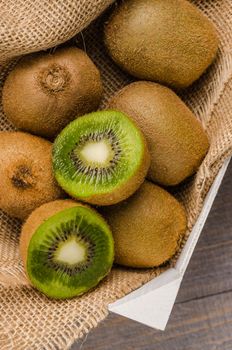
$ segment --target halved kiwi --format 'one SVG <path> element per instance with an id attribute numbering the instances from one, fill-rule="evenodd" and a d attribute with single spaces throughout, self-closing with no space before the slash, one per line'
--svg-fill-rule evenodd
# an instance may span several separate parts
<path id="1" fill-rule="evenodd" d="M 49 297 L 60 299 L 69 298 L 82 294 L 97 285 L 101 279 L 107 275 L 110 270 L 113 263 L 114 253 L 114 244 L 110 228 L 102 217 L 94 210 L 84 205 L 71 200 L 60 200 L 48 203 L 36 209 L 27 220 L 22 229 L 20 240 L 20 251 L 28 277 L 32 285 L 40 291 Z"/>
<path id="2" fill-rule="evenodd" d="M 111 205 L 129 197 L 134 192 L 135 192 L 144 180 L 150 164 L 150 157 L 148 151 L 146 142 L 141 132 L 137 127 L 132 120 L 123 113 L 111 110 L 92 113 L 79 118 L 69 124 L 60 134 L 55 141 L 53 149 L 53 165 L 55 176 L 58 182 L 63 189 L 72 196 L 83 201 L 99 205 Z"/>

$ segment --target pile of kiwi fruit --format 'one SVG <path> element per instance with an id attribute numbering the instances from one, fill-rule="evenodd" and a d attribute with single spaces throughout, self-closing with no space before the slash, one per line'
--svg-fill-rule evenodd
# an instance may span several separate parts
<path id="1" fill-rule="evenodd" d="M 56 48 L 53 52 L 41 52 L 28 55 L 19 60 L 6 79 L 3 89 L 2 102 L 5 115 L 18 131 L 0 131 L 0 208 L 8 214 L 22 220 L 20 251 L 25 270 L 30 284 L 48 297 L 62 299 L 78 296 L 93 288 L 108 275 L 114 263 L 127 267 L 140 268 L 153 268 L 167 263 L 179 249 L 187 228 L 187 216 L 183 205 L 169 193 L 169 189 L 186 181 L 196 172 L 207 154 L 210 145 L 206 132 L 193 113 L 171 88 L 178 89 L 187 87 L 200 77 L 215 58 L 218 47 L 218 38 L 213 23 L 187 0 L 125 0 L 113 9 L 104 27 L 104 42 L 109 56 L 126 72 L 139 79 L 123 88 L 110 98 L 105 110 L 98 110 L 103 92 L 100 70 L 86 53 L 75 47 Z"/>

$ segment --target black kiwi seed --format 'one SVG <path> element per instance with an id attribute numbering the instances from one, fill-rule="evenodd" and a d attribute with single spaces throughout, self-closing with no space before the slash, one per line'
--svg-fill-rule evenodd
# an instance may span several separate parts
<path id="1" fill-rule="evenodd" d="M 20 250 L 28 276 L 33 286 L 48 296 L 56 298 L 67 298 L 79 295 L 87 291 L 96 285 L 103 277 L 107 275 L 111 268 L 114 256 L 114 245 L 112 235 L 108 225 L 100 215 L 94 210 L 82 204 L 69 200 L 61 200 L 46 204 L 35 210 L 30 216 L 23 227 L 20 242 Z"/>
<path id="2" fill-rule="evenodd" d="M 92 176 L 94 175 L 95 179 L 100 175 L 99 182 L 104 181 L 104 177 L 113 172 L 114 168 L 118 163 L 120 158 L 120 154 L 122 153 L 117 137 L 113 131 L 114 130 L 111 130 L 98 133 L 91 133 L 82 137 L 76 145 L 74 149 L 70 153 L 70 158 L 74 163 L 76 168 L 80 170 L 84 174 Z M 112 149 L 114 153 L 114 157 L 109 161 L 110 166 L 106 167 L 96 167 L 92 168 L 91 166 L 87 166 L 78 156 L 76 150 L 84 145 L 88 142 L 99 142 L 103 140 L 108 140 Z"/>

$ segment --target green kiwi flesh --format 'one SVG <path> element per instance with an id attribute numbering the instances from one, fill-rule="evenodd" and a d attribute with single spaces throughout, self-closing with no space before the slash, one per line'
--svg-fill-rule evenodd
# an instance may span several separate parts
<path id="1" fill-rule="evenodd" d="M 73 197 L 89 203 L 101 205 L 110 205 L 118 202 L 130 196 L 141 184 L 144 180 L 150 164 L 150 159 L 144 137 L 133 121 L 124 114 L 116 111 L 100 111 L 83 116 L 70 123 L 58 136 L 54 142 L 53 151 L 53 166 L 55 177 L 62 188 Z"/>
<path id="2" fill-rule="evenodd" d="M 218 47 L 218 40 L 216 30 L 213 24 L 196 6 L 185 0 L 171 0 L 167 1 L 161 0 L 128 0 L 122 2 L 113 12 L 105 27 L 105 43 L 112 58 L 122 68 L 134 76 L 144 80 L 158 81 L 162 83 L 170 85 L 177 88 L 187 87 L 200 77 L 205 70 L 212 62 L 215 57 Z"/>
<path id="3" fill-rule="evenodd" d="M 54 177 L 52 167 L 52 144 L 46 140 L 36 136 L 21 132 L 12 132 L 2 131 L 0 134 L 0 176 L 1 180 L 0 193 L 0 208 L 10 215 L 24 220 L 33 210 L 44 203 L 57 199 L 63 196 L 63 192 L 58 185 Z"/>
<path id="4" fill-rule="evenodd" d="M 118 92 L 109 102 L 108 108 L 116 109 L 129 115 L 137 124 L 140 127 L 146 138 L 151 157 L 151 165 L 148 174 L 148 178 L 153 181 L 166 186 L 172 186 L 178 184 L 197 171 L 205 156 L 209 147 L 209 142 L 206 134 L 202 126 L 190 110 L 185 104 L 173 91 L 168 88 L 156 83 L 140 81 L 130 84 Z"/>
<path id="5" fill-rule="evenodd" d="M 61 299 L 74 297 L 83 294 L 98 284 L 110 271 L 114 257 L 114 244 L 110 228 L 102 217 L 94 210 L 81 204 L 70 201 L 64 204 L 58 201 L 49 203 L 35 210 L 28 219 L 23 228 L 20 243 L 21 254 L 25 265 L 28 277 L 32 285 L 47 296 L 52 298 Z M 44 220 L 44 213 L 48 211 L 52 211 L 55 206 L 55 213 Z M 35 228 L 34 220 L 38 222 L 38 217 L 40 224 Z"/>
<path id="6" fill-rule="evenodd" d="M 102 85 L 99 71 L 95 65 L 84 51 L 74 47 L 56 49 L 54 53 L 41 52 L 28 55 L 21 59 L 9 74 L 3 88 L 3 108 L 6 115 L 17 128 L 34 134 L 49 138 L 55 137 L 70 121 L 79 116 L 97 109 L 102 96 Z"/>
<path id="7" fill-rule="evenodd" d="M 122 265 L 139 268 L 154 267 L 158 266 L 166 262 L 177 252 L 184 234 L 187 228 L 187 223 L 185 210 L 175 198 L 162 188 L 147 181 L 145 181 L 136 193 L 125 201 L 113 206 L 102 208 L 102 212 L 112 228 L 115 245 L 115 262 Z"/>

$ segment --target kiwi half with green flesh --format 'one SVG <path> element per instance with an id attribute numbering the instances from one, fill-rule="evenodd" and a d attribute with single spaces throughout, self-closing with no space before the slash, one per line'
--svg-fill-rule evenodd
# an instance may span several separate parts
<path id="1" fill-rule="evenodd" d="M 23 57 L 10 73 L 7 78 L 3 88 L 3 108 L 6 115 L 17 128 L 41 136 L 51 138 L 55 137 L 70 121 L 79 116 L 97 109 L 102 96 L 102 86 L 100 74 L 97 68 L 85 52 L 75 47 L 57 49 L 54 53 L 40 52 Z"/>
<path id="2" fill-rule="evenodd" d="M 53 150 L 53 165 L 55 177 L 62 188 L 73 197 L 83 201 L 98 205 L 109 205 L 114 204 L 130 196 L 141 184 L 144 180 L 150 164 L 150 159 L 145 139 L 140 131 L 131 119 L 121 112 L 113 111 L 100 111 L 80 117 L 71 123 L 59 134 L 54 143 Z"/>
<path id="3" fill-rule="evenodd" d="M 89 207 L 71 200 L 60 200 L 47 203 L 36 209 L 29 217 L 23 226 L 20 241 L 20 250 L 23 262 L 29 279 L 32 285 L 49 297 L 60 299 L 69 298 L 83 294 L 98 284 L 109 272 L 113 263 L 114 255 L 114 244 L 110 228 L 102 217 L 94 210 Z"/>
<path id="4" fill-rule="evenodd" d="M 170 85 L 179 88 L 187 87 L 200 77 L 201 75 L 212 62 L 215 57 L 219 43 L 216 31 L 212 22 L 195 6 L 188 1 L 184 0 L 170 0 L 166 1 L 162 0 L 128 0 L 122 2 L 115 10 L 107 22 L 105 29 L 105 44 L 113 60 L 125 70 L 134 76 L 141 79 L 155 81 Z"/>
<path id="5" fill-rule="evenodd" d="M 112 228 L 115 245 L 115 262 L 125 266 L 142 268 L 158 266 L 168 261 L 177 251 L 187 227 L 186 213 L 183 207 L 175 198 L 162 188 L 147 181 L 145 181 L 136 193 L 125 201 L 113 206 L 101 208 L 102 212 Z"/>
<path id="6" fill-rule="evenodd" d="M 63 192 L 59 187 L 53 175 L 52 166 L 52 144 L 46 140 L 32 135 L 20 132 L 8 132 L 0 132 L 0 177 L 1 181 L 0 192 L 0 208 L 12 216 L 24 219 L 37 207 L 45 203 L 59 198 L 63 196 Z"/>
<path id="7" fill-rule="evenodd" d="M 183 101 L 170 89 L 161 85 L 154 83 L 141 81 L 130 84 L 118 92 L 110 101 L 108 107 L 125 113 L 131 117 L 141 129 L 145 136 L 147 141 L 151 157 L 151 165 L 148 174 L 148 178 L 153 181 L 166 186 L 177 185 L 192 174 L 196 172 L 207 152 L 209 147 L 209 142 L 203 127 Z"/>

